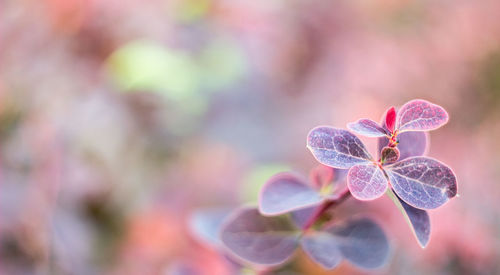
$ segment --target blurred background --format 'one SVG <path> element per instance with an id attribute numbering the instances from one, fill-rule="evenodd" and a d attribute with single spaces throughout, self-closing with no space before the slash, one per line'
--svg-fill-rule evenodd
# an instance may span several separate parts
<path id="1" fill-rule="evenodd" d="M 267 178 L 277 172 L 291 170 L 306 174 L 317 164 L 304 145 L 309 129 L 324 124 L 339 127 L 364 116 L 378 121 L 386 109 L 418 97 L 447 108 L 451 118 L 446 126 L 431 133 L 430 155 L 450 165 L 457 174 L 459 196 L 441 208 L 431 211 L 432 235 L 427 249 L 420 249 L 399 211 L 385 197 L 367 204 L 350 200 L 341 207 L 354 213 L 372 213 L 388 233 L 395 250 L 389 264 L 379 271 L 361 271 L 345 263 L 328 273 L 299 253 L 285 269 L 296 274 L 500 274 L 500 1 L 490 0 L 473 1 L 361 0 L 49 0 L 0 0 L 0 274 L 237 274 L 234 265 L 213 246 L 192 234 L 190 218 L 196 210 L 217 207 L 234 208 L 242 204 L 255 204 L 257 192 Z M 376 140 L 364 139 L 375 156 Z"/>

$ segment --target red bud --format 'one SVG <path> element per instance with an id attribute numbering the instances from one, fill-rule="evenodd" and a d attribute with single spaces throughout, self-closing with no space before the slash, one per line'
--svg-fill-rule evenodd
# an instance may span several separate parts
<path id="1" fill-rule="evenodd" d="M 387 111 L 386 116 L 386 122 L 385 120 L 386 126 L 391 133 L 394 132 L 395 125 L 396 119 L 396 114 L 395 107 L 392 107 Z"/>

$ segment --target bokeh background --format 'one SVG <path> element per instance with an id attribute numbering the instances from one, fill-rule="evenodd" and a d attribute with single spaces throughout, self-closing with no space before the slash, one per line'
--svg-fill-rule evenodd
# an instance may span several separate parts
<path id="1" fill-rule="evenodd" d="M 395 250 L 387 267 L 376 271 L 360 271 L 346 263 L 327 273 L 298 252 L 293 262 L 282 269 L 301 274 L 500 274 L 500 1 L 428 0 L 149 0 L 0 0 L 0 274 L 235 274 L 252 270 L 238 271 L 216 248 L 197 238 L 190 228 L 190 216 L 199 209 L 255 204 L 257 190 L 271 174 L 292 169 L 305 174 L 317 164 L 304 145 L 308 130 L 322 124 L 340 127 L 363 116 L 377 121 L 389 106 L 399 106 L 412 98 L 422 98 L 446 107 L 452 119 L 445 127 L 431 133 L 430 155 L 450 165 L 457 172 L 459 197 L 431 213 L 432 231 L 429 247 L 420 249 L 400 213 L 386 197 L 367 204 L 350 200 L 342 206 L 345 211 L 374 214 L 389 235 Z M 375 155 L 375 140 L 364 139 Z"/>

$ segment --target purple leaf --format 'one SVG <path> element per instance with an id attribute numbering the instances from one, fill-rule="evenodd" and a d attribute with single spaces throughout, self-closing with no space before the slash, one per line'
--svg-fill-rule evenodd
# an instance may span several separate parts
<path id="1" fill-rule="evenodd" d="M 295 210 L 319 204 L 324 200 L 317 191 L 313 189 L 303 180 L 291 173 L 284 172 L 274 176 L 262 187 L 259 199 L 259 210 L 262 215 L 278 215 Z"/>
<path id="2" fill-rule="evenodd" d="M 333 235 L 328 232 L 316 231 L 318 232 L 312 232 L 304 236 L 301 240 L 301 246 L 305 253 L 312 259 L 326 269 L 332 269 L 336 267 L 341 261 L 343 257 L 340 250 L 338 241 Z"/>
<path id="3" fill-rule="evenodd" d="M 414 207 L 422 209 L 433 209 L 440 206 L 456 195 L 457 191 L 456 178 L 452 170 L 442 163 L 431 158 L 423 157 L 412 157 L 385 167 L 392 186 L 399 197 L 407 203 Z"/>
<path id="4" fill-rule="evenodd" d="M 401 203 L 404 208 L 413 228 L 414 233 L 421 247 L 425 248 L 428 243 L 430 236 L 430 219 L 428 214 L 426 210 L 415 208 L 404 202 L 403 200 L 399 199 Z"/>
<path id="5" fill-rule="evenodd" d="M 398 134 L 397 138 L 399 142 L 397 146 L 400 153 L 399 161 L 405 159 L 409 157 L 425 155 L 428 147 L 429 141 L 429 134 L 426 132 L 416 132 L 405 132 Z M 387 146 L 389 139 L 385 137 L 381 137 L 383 138 L 379 138 L 378 148 L 380 153 L 383 147 Z"/>
<path id="6" fill-rule="evenodd" d="M 367 164 L 361 164 L 353 166 L 349 171 L 347 178 L 348 183 L 348 187 L 351 193 L 356 199 L 361 200 L 372 200 L 382 196 L 385 192 L 388 186 L 388 182 L 384 175 L 383 171 L 379 167 L 372 163 Z"/>
<path id="7" fill-rule="evenodd" d="M 441 106 L 433 104 L 424 100 L 417 99 L 408 102 L 401 107 L 397 116 L 397 128 L 399 132 L 408 131 L 424 131 L 437 129 L 447 123 L 449 117 L 446 111 Z"/>
<path id="8" fill-rule="evenodd" d="M 390 189 L 386 192 L 393 201 L 403 215 L 405 219 L 409 225 L 417 240 L 419 244 L 422 248 L 425 248 L 430 238 L 431 227 L 430 226 L 430 219 L 428 214 L 426 210 L 415 208 L 406 203 L 402 200 Z"/>
<path id="9" fill-rule="evenodd" d="M 300 228 L 304 228 L 304 227 L 315 212 L 318 207 L 321 207 L 319 206 L 314 206 L 310 207 L 301 209 L 291 212 L 291 216 L 292 220 L 297 227 Z"/>
<path id="10" fill-rule="evenodd" d="M 358 267 L 369 269 L 380 267 L 385 264 L 388 258 L 390 248 L 385 234 L 381 228 L 371 220 L 363 217 L 362 219 L 352 220 L 344 224 L 334 225 L 322 231 L 310 232 L 301 239 L 301 246 L 308 255 L 315 261 L 327 269 L 331 269 L 338 265 L 343 257 Z"/>
<path id="11" fill-rule="evenodd" d="M 256 208 L 243 208 L 230 215 L 224 223 L 221 229 L 221 241 L 230 252 L 242 259 L 249 262 L 260 265 L 278 265 L 284 262 L 291 257 L 298 244 L 300 232 L 294 227 L 290 220 L 284 216 L 268 217 L 262 216 Z"/>
<path id="12" fill-rule="evenodd" d="M 388 164 L 396 162 L 399 159 L 400 153 L 398 149 L 394 147 L 384 147 L 381 152 L 381 162 L 384 164 Z"/>
<path id="13" fill-rule="evenodd" d="M 320 126 L 313 129 L 309 132 L 307 140 L 307 146 L 317 160 L 322 164 L 336 168 L 347 169 L 357 164 L 369 162 L 372 158 L 361 141 L 351 133 L 345 130 L 329 127 Z"/>
<path id="14" fill-rule="evenodd" d="M 356 133 L 362 135 L 369 137 L 380 137 L 387 136 L 389 133 L 376 122 L 372 120 L 368 119 L 361 119 L 357 121 L 352 123 L 347 124 L 347 128 Z"/>
<path id="15" fill-rule="evenodd" d="M 210 245 L 217 246 L 221 243 L 220 242 L 218 234 L 223 221 L 227 217 L 230 212 L 229 209 L 223 208 L 215 208 L 213 209 L 204 209 L 198 210 L 193 213 L 190 218 L 189 224 L 190 230 L 193 235 L 200 240 Z"/>
<path id="16" fill-rule="evenodd" d="M 386 262 L 389 255 L 390 249 L 388 240 L 384 232 L 376 223 L 371 220 L 363 217 L 362 219 L 354 220 L 342 226 L 333 227 L 328 231 L 340 238 L 343 238 L 339 242 L 341 252 L 346 259 L 358 267 L 369 269 L 382 267 Z"/>

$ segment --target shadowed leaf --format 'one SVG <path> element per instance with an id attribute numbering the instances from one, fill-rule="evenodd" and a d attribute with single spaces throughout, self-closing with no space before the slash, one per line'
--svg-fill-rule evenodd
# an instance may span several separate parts
<path id="1" fill-rule="evenodd" d="M 449 117 L 446 111 L 441 106 L 433 104 L 424 100 L 417 99 L 408 102 L 401 107 L 397 116 L 397 130 L 401 132 L 406 131 L 424 131 L 437 129 L 447 123 Z"/>
<path id="2" fill-rule="evenodd" d="M 370 163 L 368 164 L 363 164 L 355 165 L 350 169 L 347 177 L 348 187 L 351 193 L 356 199 L 361 200 L 372 200 L 382 196 L 385 192 L 388 186 L 388 182 L 384 175 L 382 170 L 374 164 Z"/>
<path id="3" fill-rule="evenodd" d="M 352 123 L 348 123 L 347 126 L 350 130 L 358 134 L 363 135 L 369 137 L 381 137 L 386 136 L 388 135 L 387 131 L 383 128 L 376 122 L 372 120 L 368 119 L 361 119 L 357 121 Z"/>
<path id="4" fill-rule="evenodd" d="M 291 257 L 297 246 L 300 232 L 294 227 L 290 220 L 283 216 L 271 217 L 262 216 L 256 208 L 243 208 L 232 214 L 223 224 L 220 235 L 222 243 L 235 255 L 244 260 L 259 265 L 278 265 L 284 262 Z"/>
<path id="5" fill-rule="evenodd" d="M 321 163 L 328 166 L 344 169 L 350 168 L 356 164 L 369 162 L 372 159 L 362 142 L 355 136 L 351 133 L 345 130 L 329 127 L 320 126 L 312 129 L 308 135 L 307 142 L 307 146 L 317 160 Z"/>
<path id="6" fill-rule="evenodd" d="M 398 196 L 407 203 L 414 207 L 422 209 L 433 209 L 440 206 L 456 195 L 457 191 L 456 178 L 452 170 L 442 163 L 433 159 L 425 157 L 412 157 L 388 166 L 385 169 L 389 177 L 392 187 Z"/>
<path id="7" fill-rule="evenodd" d="M 310 187 L 305 181 L 290 173 L 281 173 L 274 176 L 263 186 L 259 198 L 259 211 L 264 215 L 278 215 L 295 210 L 319 204 L 323 201 L 323 199 L 318 192 Z"/>
<path id="8" fill-rule="evenodd" d="M 396 162 L 399 158 L 400 154 L 398 149 L 394 147 L 385 147 L 382 149 L 381 156 L 381 160 L 383 164 L 388 164 Z"/>
<path id="9" fill-rule="evenodd" d="M 402 200 L 390 189 L 386 190 L 388 195 L 398 208 L 403 215 L 410 228 L 414 234 L 419 244 L 424 249 L 428 243 L 430 236 L 431 229 L 429 216 L 426 210 L 415 208 L 409 205 Z"/>
<path id="10" fill-rule="evenodd" d="M 352 220 L 344 224 L 334 225 L 322 231 L 308 233 L 301 241 L 301 245 L 305 252 L 315 261 L 327 269 L 331 269 L 338 265 L 343 257 L 355 265 L 362 268 L 369 269 L 377 268 L 383 266 L 387 261 L 390 249 L 386 235 L 380 227 L 370 219 L 364 218 Z"/>
<path id="11" fill-rule="evenodd" d="M 399 161 L 410 157 L 417 156 L 421 156 L 426 154 L 427 148 L 429 144 L 429 134 L 426 132 L 404 132 L 397 135 L 398 143 L 397 147 L 400 153 Z M 389 139 L 385 137 L 381 137 L 383 138 L 379 138 L 378 147 L 380 152 L 384 147 L 388 145 Z"/>

